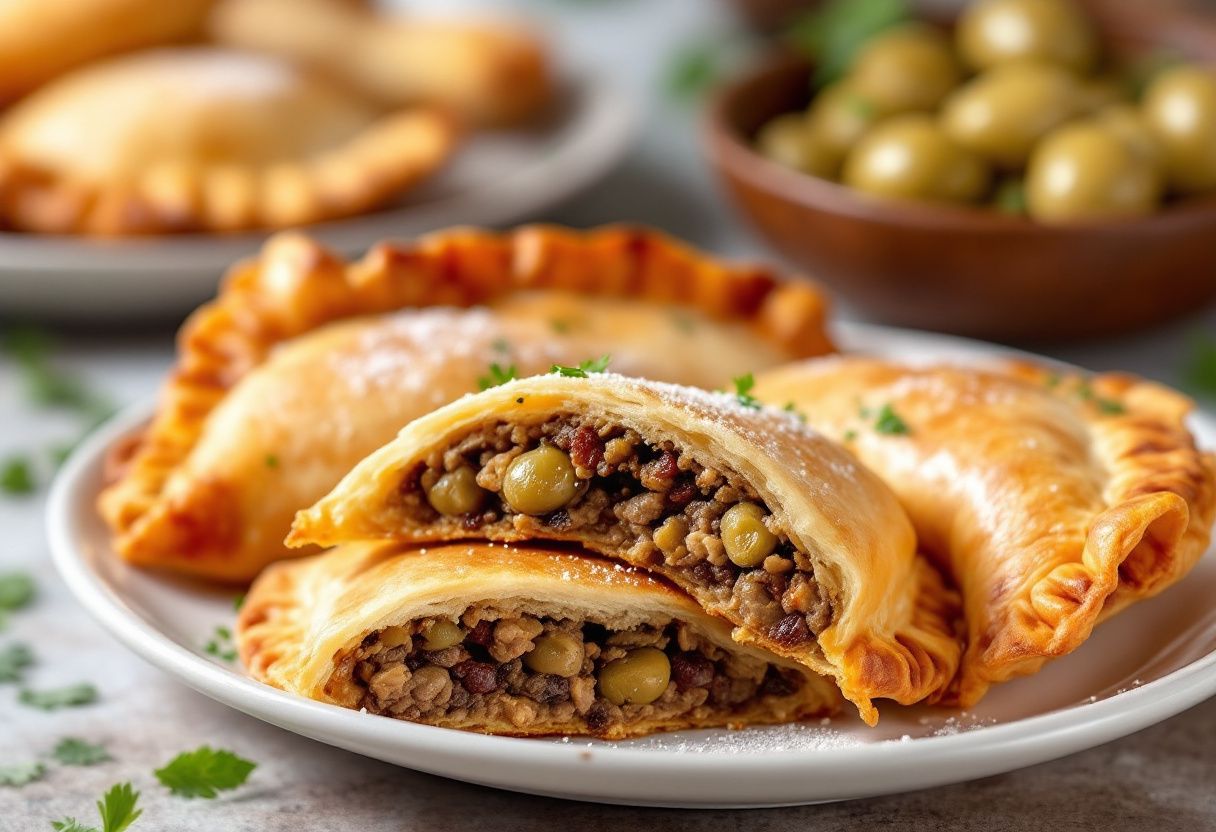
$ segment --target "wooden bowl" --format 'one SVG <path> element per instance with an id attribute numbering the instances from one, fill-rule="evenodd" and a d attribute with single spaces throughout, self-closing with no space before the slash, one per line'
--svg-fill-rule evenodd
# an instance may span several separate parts
<path id="1" fill-rule="evenodd" d="M 1204 197 L 1173 203 L 1157 214 L 1140 219 L 1051 226 L 981 208 L 880 200 L 769 161 L 754 150 L 751 141 L 757 129 L 773 116 L 807 106 L 810 65 L 796 56 L 778 55 L 714 96 L 708 119 L 706 143 L 710 160 L 740 210 L 770 244 L 866 315 L 891 324 L 1001 340 L 1067 340 L 1120 333 L 1157 324 L 1194 310 L 1216 296 L 1216 197 Z M 1193 31 L 1170 44 L 1192 54 L 1203 45 L 1207 61 L 1216 58 L 1216 39 L 1196 39 Z"/>

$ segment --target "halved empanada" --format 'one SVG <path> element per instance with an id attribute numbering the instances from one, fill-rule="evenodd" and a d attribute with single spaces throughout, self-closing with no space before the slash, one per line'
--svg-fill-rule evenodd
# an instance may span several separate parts
<path id="1" fill-rule="evenodd" d="M 114 460 L 118 480 L 104 491 L 99 505 L 114 534 L 114 548 L 130 562 L 232 581 L 250 580 L 267 562 L 292 554 L 281 545 L 295 512 L 323 496 L 357 461 L 392 438 L 403 423 L 510 373 L 528 374 L 610 353 L 620 371 L 709 387 L 731 376 L 831 349 L 822 328 L 823 302 L 810 284 L 780 281 L 762 269 L 722 265 L 650 232 L 610 229 L 583 234 L 536 227 L 502 235 L 466 230 L 436 234 L 409 245 L 382 245 L 358 263 L 347 264 L 306 238 L 284 234 L 268 244 L 262 257 L 233 269 L 219 298 L 193 315 L 179 338 L 179 362 L 164 389 L 157 417 L 136 444 Z M 452 308 L 485 304 L 468 312 Z M 398 311 L 440 305 L 442 309 Z"/>
<path id="2" fill-rule="evenodd" d="M 990 684 L 1037 670 L 1047 658 L 1068 654 L 1086 640 L 1095 624 L 1137 600 L 1157 593 L 1183 576 L 1206 548 L 1216 508 L 1216 461 L 1198 450 L 1183 420 L 1192 402 L 1158 385 L 1112 374 L 1087 378 L 1023 364 L 984 369 L 944 366 L 912 367 L 866 358 L 843 358 L 805 362 L 758 375 L 755 394 L 773 405 L 791 402 L 818 428 L 844 443 L 895 490 L 915 524 L 923 547 L 951 571 L 963 594 L 969 638 L 956 697 L 964 707 L 978 701 Z"/>
<path id="3" fill-rule="evenodd" d="M 375 714 L 438 726 L 509 735 L 590 734 L 613 739 L 676 729 L 780 723 L 830 715 L 840 700 L 831 683 L 789 660 L 732 641 L 728 624 L 701 611 L 688 597 L 646 574 L 581 553 L 488 544 L 451 544 L 420 550 L 390 543 L 343 546 L 314 558 L 273 565 L 255 582 L 243 606 L 236 631 L 241 657 L 253 678 L 300 695 Z"/>
<path id="4" fill-rule="evenodd" d="M 0 212 L 17 229 L 55 233 L 132 234 L 286 227 L 363 212 L 397 195 L 437 169 L 450 156 L 456 137 L 450 119 L 436 111 L 413 110 L 384 115 L 369 102 L 274 57 L 207 48 L 178 48 L 143 52 L 78 69 L 27 97 L 0 118 Z"/>
<path id="5" fill-rule="evenodd" d="M 288 543 L 330 544 L 369 539 L 428 541 L 476 537 L 507 541 L 543 539 L 574 541 L 591 550 L 658 572 L 692 595 L 707 610 L 737 625 L 736 638 L 799 661 L 819 673 L 833 676 L 869 723 L 878 718 L 870 699 L 884 696 L 906 704 L 938 696 L 955 673 L 959 652 L 949 618 L 952 600 L 932 569 L 916 556 L 915 534 L 893 494 L 847 452 L 804 427 L 795 417 L 728 396 L 616 375 L 592 373 L 580 378 L 552 374 L 519 380 L 455 402 L 407 425 L 394 441 L 362 461 L 325 499 L 298 515 Z"/>
<path id="6" fill-rule="evenodd" d="M 534 115 L 550 98 L 554 89 L 545 48 L 538 38 L 524 29 L 498 21 L 479 24 L 461 20 L 442 21 L 403 12 L 394 14 L 336 0 L 223 0 L 213 14 L 209 27 L 220 42 L 303 62 L 342 80 L 369 96 L 393 106 L 425 104 L 449 108 L 475 126 L 511 125 Z"/>

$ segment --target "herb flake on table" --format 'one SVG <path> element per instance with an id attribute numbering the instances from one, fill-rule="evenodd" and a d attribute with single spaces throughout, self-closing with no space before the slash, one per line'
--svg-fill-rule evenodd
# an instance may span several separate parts
<path id="1" fill-rule="evenodd" d="M 222 791 L 232 790 L 244 784 L 250 774 L 256 767 L 256 763 L 238 756 L 231 751 L 203 746 L 195 750 L 179 754 L 164 767 L 154 772 L 158 780 L 174 794 L 179 797 L 213 799 Z"/>
<path id="2" fill-rule="evenodd" d="M 552 365 L 549 372 L 563 377 L 582 378 L 587 378 L 589 374 L 605 372 L 611 360 L 611 355 L 604 355 L 599 358 L 585 360 L 574 366 Z"/>
<path id="3" fill-rule="evenodd" d="M 14 643 L 0 649 L 0 683 L 9 683 L 21 681 L 23 670 L 34 663 L 34 655 L 32 651 L 27 645 L 20 643 Z"/>
<path id="4" fill-rule="evenodd" d="M 0 463 L 0 490 L 9 495 L 18 496 L 31 494 L 37 489 L 33 474 L 30 460 L 23 456 L 14 456 Z"/>
<path id="5" fill-rule="evenodd" d="M 79 683 L 74 685 L 44 690 L 22 689 L 19 695 L 19 701 L 26 706 L 48 711 L 58 710 L 62 708 L 82 706 L 94 703 L 98 697 L 97 689 L 90 683 Z"/>
<path id="6" fill-rule="evenodd" d="M 142 809 L 136 808 L 140 793 L 133 790 L 130 782 L 114 785 L 96 804 L 101 821 L 101 828 L 86 826 L 71 817 L 50 824 L 56 832 L 125 832 L 142 814 Z"/>
<path id="7" fill-rule="evenodd" d="M 238 653 L 233 643 L 231 629 L 224 625 L 216 625 L 212 636 L 204 645 L 204 652 L 225 662 L 231 663 L 238 658 Z"/>
<path id="8" fill-rule="evenodd" d="M 19 328 L 8 333 L 3 342 L 3 349 L 15 362 L 23 378 L 27 394 L 35 404 L 72 410 L 86 417 L 94 427 L 113 413 L 113 407 L 104 399 L 91 390 L 81 380 L 54 367 L 50 358 L 53 342 L 44 332 L 30 328 Z"/>
<path id="9" fill-rule="evenodd" d="M 873 427 L 878 433 L 888 435 L 907 435 L 911 433 L 909 426 L 895 411 L 892 405 L 888 403 L 879 410 Z"/>
<path id="10" fill-rule="evenodd" d="M 518 378 L 518 371 L 515 364 L 504 365 L 494 362 L 489 365 L 487 375 L 479 377 L 477 381 L 478 390 L 483 392 Z"/>
<path id="11" fill-rule="evenodd" d="M 0 573 L 0 610 L 9 611 L 15 611 L 26 606 L 33 600 L 36 590 L 36 586 L 32 577 L 26 573 L 20 572 Z"/>
<path id="12" fill-rule="evenodd" d="M 46 768 L 41 762 L 6 765 L 0 765 L 0 786 L 23 786 L 41 779 L 46 774 Z"/>
<path id="13" fill-rule="evenodd" d="M 745 409 L 759 410 L 762 403 L 751 394 L 755 384 L 754 374 L 749 372 L 741 376 L 731 379 L 734 386 L 734 396 L 738 404 Z"/>
<path id="14" fill-rule="evenodd" d="M 52 756 L 63 765 L 74 766 L 89 766 L 108 761 L 113 759 L 104 746 L 97 744 L 92 744 L 84 740 L 72 737 L 66 737 L 61 740 L 52 751 Z"/>

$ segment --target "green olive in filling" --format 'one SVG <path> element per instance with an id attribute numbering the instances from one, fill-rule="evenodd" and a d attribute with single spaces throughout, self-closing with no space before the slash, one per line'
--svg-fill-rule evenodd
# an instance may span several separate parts
<path id="1" fill-rule="evenodd" d="M 602 696 L 614 705 L 637 704 L 649 704 L 663 695 L 670 681 L 670 661 L 662 651 L 653 647 L 643 647 L 631 651 L 625 656 L 610 662 L 602 668 L 599 678 L 599 690 Z"/>
<path id="2" fill-rule="evenodd" d="M 667 555 L 676 551 L 683 545 L 688 533 L 688 523 L 678 516 L 671 516 L 666 519 L 653 534 L 653 540 L 656 546 Z"/>
<path id="3" fill-rule="evenodd" d="M 569 457 L 559 449 L 550 445 L 543 444 L 537 448 L 521 455 L 511 462 L 505 473 L 502 484 L 502 495 L 511 509 L 519 514 L 542 515 L 558 510 L 568 504 L 575 496 L 578 490 L 578 483 L 574 467 Z"/>
<path id="4" fill-rule="evenodd" d="M 463 466 L 455 470 L 444 474 L 426 491 L 427 499 L 435 510 L 446 516 L 458 516 L 472 513 L 480 509 L 484 501 L 485 491 L 476 484 L 476 475 L 471 467 Z"/>
<path id="5" fill-rule="evenodd" d="M 428 651 L 436 651 L 445 649 L 459 644 L 464 640 L 465 634 L 459 625 L 445 619 L 439 619 L 422 632 L 424 649 Z"/>
<path id="6" fill-rule="evenodd" d="M 762 507 L 754 503 L 745 502 L 736 504 L 726 511 L 720 522 L 721 538 L 728 558 L 738 566 L 748 568 L 760 565 L 768 555 L 772 553 L 778 543 L 777 538 L 765 525 L 763 521 L 766 514 Z"/>
<path id="7" fill-rule="evenodd" d="M 583 663 L 584 653 L 581 640 L 570 634 L 558 632 L 536 638 L 534 649 L 525 655 L 523 659 L 524 665 L 535 672 L 567 677 L 578 675 Z"/>

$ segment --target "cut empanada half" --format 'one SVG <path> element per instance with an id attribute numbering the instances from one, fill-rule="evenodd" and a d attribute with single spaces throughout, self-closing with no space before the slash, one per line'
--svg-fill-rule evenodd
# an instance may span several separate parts
<path id="1" fill-rule="evenodd" d="M 436 726 L 507 735 L 591 735 L 614 739 L 680 729 L 782 723 L 832 715 L 840 700 L 833 684 L 791 661 L 731 640 L 728 624 L 705 613 L 684 595 L 648 574 L 582 553 L 478 543 L 450 544 L 420 550 L 393 543 L 356 543 L 307 559 L 273 565 L 255 582 L 240 612 L 236 634 L 243 662 L 254 679 L 306 697 L 373 714 Z"/>
<path id="2" fill-rule="evenodd" d="M 38 90 L 0 117 L 0 212 L 16 229 L 40 232 L 115 235 L 281 228 L 361 213 L 381 205 L 438 169 L 452 153 L 457 135 L 449 118 L 437 111 L 417 109 L 387 113 L 353 93 L 273 57 L 205 47 L 146 51 L 83 67 Z"/>
<path id="3" fill-rule="evenodd" d="M 1193 403 L 1160 385 L 1118 375 L 1085 376 L 1026 364 L 1003 364 L 987 367 L 913 366 L 863 357 L 843 357 L 805 362 L 757 375 L 755 394 L 771 404 L 793 403 L 815 427 L 842 441 L 897 493 L 916 527 L 923 547 L 948 570 L 963 593 L 969 641 L 955 698 L 963 707 L 975 703 L 991 684 L 1038 670 L 1047 659 L 1072 652 L 1088 638 L 1095 624 L 1138 600 L 1158 593 L 1184 576 L 1206 549 L 1216 511 L 1216 456 L 1199 450 L 1184 420 Z"/>
<path id="4" fill-rule="evenodd" d="M 179 356 L 152 422 L 135 443 L 114 456 L 113 481 L 98 501 L 120 555 L 133 563 L 230 581 L 248 581 L 268 562 L 293 554 L 282 545 L 295 512 L 322 497 L 362 458 L 391 439 L 404 423 L 483 385 L 610 353 L 619 371 L 696 385 L 718 385 L 741 373 L 831 349 L 823 329 L 824 302 L 811 284 L 781 279 L 765 269 L 720 263 L 652 232 L 615 228 L 583 233 L 533 226 L 505 234 L 461 230 L 439 233 L 408 244 L 381 245 L 361 261 L 348 264 L 304 236 L 283 234 L 269 243 L 261 257 L 234 268 L 217 300 L 194 313 L 179 337 Z"/>
<path id="5" fill-rule="evenodd" d="M 476 537 L 500 541 L 547 540 L 575 542 L 590 550 L 652 570 L 691 594 L 707 611 L 732 621 L 738 641 L 756 644 L 834 678 L 868 723 L 876 721 L 875 697 L 910 703 L 938 697 L 954 674 L 960 650 L 952 629 L 953 599 L 930 566 L 917 557 L 914 531 L 892 493 L 845 451 L 806 428 L 794 416 L 730 396 L 609 374 L 585 373 L 582 378 L 553 374 L 521 379 L 457 401 L 407 425 L 395 440 L 364 460 L 323 500 L 297 516 L 289 543 L 329 544 L 371 539 L 430 541 Z"/>

